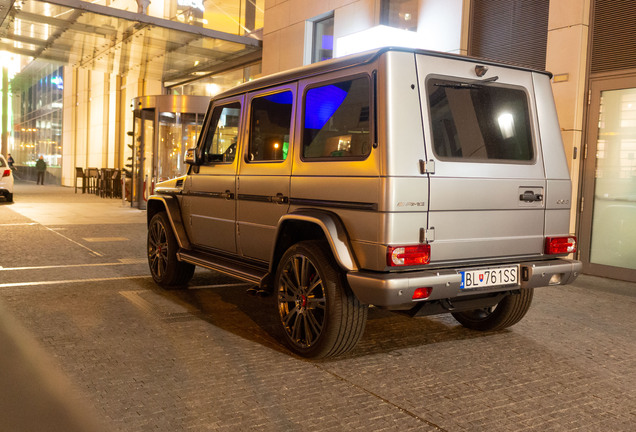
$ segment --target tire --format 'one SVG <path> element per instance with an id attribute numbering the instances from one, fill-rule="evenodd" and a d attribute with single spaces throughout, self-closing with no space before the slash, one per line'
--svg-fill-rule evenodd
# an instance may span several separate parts
<path id="1" fill-rule="evenodd" d="M 519 322 L 525 315 L 529 309 L 533 298 L 533 288 L 528 289 L 523 289 L 517 294 L 508 295 L 504 298 L 496 305 L 492 307 L 462 312 L 452 312 L 453 317 L 466 328 L 482 331 L 494 331 L 503 329 L 511 326 Z"/>
<path id="2" fill-rule="evenodd" d="M 5 197 L 7 202 L 13 202 L 13 193 L 8 193 Z"/>
<path id="3" fill-rule="evenodd" d="M 159 212 L 153 216 L 148 226 L 147 243 L 148 257 L 148 261 L 151 274 L 155 282 L 160 286 L 166 289 L 184 289 L 194 274 L 195 266 L 191 264 L 178 261 L 176 254 L 178 249 L 178 245 L 172 229 L 171 225 L 165 212 Z"/>
<path id="4" fill-rule="evenodd" d="M 286 251 L 278 266 L 275 279 L 275 288 L 278 311 L 284 342 L 295 354 L 308 358 L 320 358 L 341 355 L 353 349 L 363 334 L 366 323 L 368 307 L 360 303 L 346 283 L 343 275 L 327 248 L 326 243 L 319 241 L 306 241 L 295 244 Z"/>

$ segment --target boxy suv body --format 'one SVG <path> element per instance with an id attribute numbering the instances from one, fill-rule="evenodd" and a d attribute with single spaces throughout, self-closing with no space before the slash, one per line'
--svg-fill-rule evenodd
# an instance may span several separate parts
<path id="1" fill-rule="evenodd" d="M 450 313 L 465 327 L 483 330 L 501 329 L 517 323 L 529 309 L 534 287 L 569 284 L 576 278 L 582 263 L 566 258 L 576 250 L 576 239 L 568 233 L 571 185 L 551 90 L 549 74 L 447 54 L 405 49 L 384 49 L 313 65 L 247 83 L 212 99 L 196 149 L 188 150 L 189 174 L 160 184 L 148 203 L 148 256 L 151 273 L 158 284 L 167 288 L 186 287 L 197 264 L 253 282 L 261 292 L 274 293 L 284 341 L 295 353 L 308 357 L 336 356 L 353 348 L 364 330 L 368 305 L 420 315 Z"/>

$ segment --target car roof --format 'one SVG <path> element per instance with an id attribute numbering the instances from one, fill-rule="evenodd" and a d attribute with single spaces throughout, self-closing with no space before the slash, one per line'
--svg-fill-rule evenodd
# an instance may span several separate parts
<path id="1" fill-rule="evenodd" d="M 453 59 L 486 65 L 499 66 L 520 70 L 540 73 L 552 76 L 551 72 L 531 69 L 518 65 L 449 53 L 420 49 L 396 47 L 385 47 L 360 53 L 319 62 L 259 78 L 242 84 L 214 96 L 213 100 L 221 99 L 243 93 L 295 81 L 325 73 L 371 63 L 386 52 L 401 52 Z"/>

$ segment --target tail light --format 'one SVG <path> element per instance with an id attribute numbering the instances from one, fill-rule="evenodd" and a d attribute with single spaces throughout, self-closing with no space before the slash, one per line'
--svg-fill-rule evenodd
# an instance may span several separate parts
<path id="1" fill-rule="evenodd" d="M 6 177 L 10 176 L 11 173 L 10 169 L 5 169 L 3 173 L 2 177 Z"/>
<path id="2" fill-rule="evenodd" d="M 392 267 L 399 266 L 427 265 L 430 261 L 430 244 L 419 244 L 421 245 L 409 246 L 389 246 L 387 249 L 387 264 Z"/>
<path id="3" fill-rule="evenodd" d="M 546 237 L 545 242 L 545 254 L 549 255 L 562 254 L 566 254 L 575 253 L 577 249 L 577 240 L 575 236 L 565 236 L 563 237 Z"/>

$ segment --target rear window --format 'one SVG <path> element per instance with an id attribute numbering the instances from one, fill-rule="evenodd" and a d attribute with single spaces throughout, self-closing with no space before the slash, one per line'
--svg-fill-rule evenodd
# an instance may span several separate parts
<path id="1" fill-rule="evenodd" d="M 427 81 L 427 92 L 430 111 L 434 153 L 441 159 L 451 159 L 475 162 L 514 161 L 527 162 L 534 160 L 534 150 L 531 133 L 527 95 L 524 90 L 500 86 L 493 83 L 477 84 L 445 79 L 432 78 Z"/>

